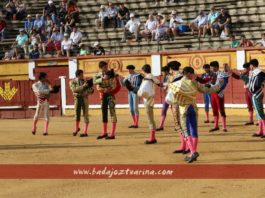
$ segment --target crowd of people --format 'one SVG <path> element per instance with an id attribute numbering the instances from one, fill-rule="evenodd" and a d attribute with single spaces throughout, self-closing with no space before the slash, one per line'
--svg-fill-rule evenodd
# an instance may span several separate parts
<path id="1" fill-rule="evenodd" d="M 20 0 L 9 0 L 5 7 L 4 12 L 6 15 L 6 19 L 0 18 L 0 37 L 1 41 L 6 38 L 7 30 L 7 24 L 5 20 L 24 20 L 25 16 L 24 28 L 21 28 L 11 49 L 5 53 L 4 60 L 21 59 L 28 57 L 31 59 L 36 59 L 48 54 L 60 56 L 81 56 L 90 54 L 99 55 L 104 55 L 106 50 L 96 41 L 93 46 L 88 47 L 82 41 L 83 36 L 76 26 L 79 21 L 79 14 L 80 10 L 76 0 L 61 0 L 60 5 L 56 5 L 52 0 L 49 0 L 43 9 L 43 13 L 34 15 L 26 15 L 27 11 L 24 2 Z M 110 2 L 106 5 L 101 5 L 100 10 L 95 21 L 96 28 L 120 28 L 124 29 L 123 35 L 120 42 L 126 42 L 128 39 L 135 38 L 138 43 L 143 39 L 147 41 L 173 40 L 185 32 L 190 32 L 193 36 L 204 37 L 208 36 L 215 37 L 220 37 L 226 39 L 230 38 L 231 43 L 229 47 L 233 48 L 240 47 L 265 46 L 265 37 L 262 33 L 262 39 L 255 43 L 242 34 L 240 41 L 236 40 L 236 36 L 232 33 L 232 20 L 231 16 L 225 8 L 221 8 L 220 11 L 216 10 L 215 6 L 211 6 L 208 13 L 202 10 L 199 11 L 197 17 L 189 23 L 184 21 L 180 15 L 176 10 L 172 10 L 170 16 L 155 12 L 150 14 L 143 25 L 139 17 L 136 13 L 131 12 L 129 8 L 122 2 L 117 6 Z M 171 1 L 165 1 L 166 4 Z"/>

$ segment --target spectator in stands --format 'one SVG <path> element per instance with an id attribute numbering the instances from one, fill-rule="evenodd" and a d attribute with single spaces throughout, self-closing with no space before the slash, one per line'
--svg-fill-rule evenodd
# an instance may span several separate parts
<path id="1" fill-rule="evenodd" d="M 26 12 L 27 14 L 26 9 L 24 3 L 23 4 L 22 0 L 16 0 L 15 3 L 17 11 L 17 17 L 15 17 L 19 20 L 23 20 L 26 16 Z"/>
<path id="2" fill-rule="evenodd" d="M 116 7 L 110 2 L 109 1 L 109 5 L 107 9 L 108 15 L 108 17 L 105 17 L 104 20 L 104 24 L 108 25 L 107 26 L 108 28 L 111 23 L 113 23 L 115 29 L 116 27 L 117 29 L 117 17 L 118 11 Z"/>
<path id="3" fill-rule="evenodd" d="M 79 20 L 79 14 L 80 10 L 77 5 L 76 1 L 70 0 L 68 3 L 67 7 L 67 11 L 68 15 L 71 15 L 77 23 Z"/>
<path id="4" fill-rule="evenodd" d="M 9 0 L 9 2 L 5 5 L 6 17 L 7 20 L 12 20 L 10 19 L 15 20 L 16 20 L 17 9 L 16 7 L 15 0 Z"/>
<path id="5" fill-rule="evenodd" d="M 17 60 L 21 59 L 25 59 L 25 50 L 22 48 L 18 46 L 16 46 L 15 49 L 13 56 L 12 60 L 13 59 L 17 59 Z"/>
<path id="6" fill-rule="evenodd" d="M 80 49 L 79 56 L 84 56 L 89 54 L 87 49 L 86 48 L 85 44 L 84 43 L 80 43 L 79 46 Z"/>
<path id="7" fill-rule="evenodd" d="M 157 26 L 157 22 L 153 14 L 150 14 L 147 21 L 146 22 L 145 26 L 143 31 L 141 31 L 141 36 L 145 38 L 145 40 L 150 40 L 151 37 L 151 40 L 155 40 L 154 36 L 156 35 L 151 34 L 155 31 L 156 31 Z"/>
<path id="8" fill-rule="evenodd" d="M 162 16 L 162 14 L 157 14 L 156 19 L 157 23 L 156 24 L 156 29 L 152 34 L 152 38 L 155 38 L 155 40 L 160 41 L 160 39 L 166 37 L 164 36 L 168 36 L 168 40 L 169 39 L 170 29 L 166 19 L 166 16 Z"/>
<path id="9" fill-rule="evenodd" d="M 132 12 L 130 15 L 130 19 L 126 24 L 124 30 L 124 34 L 122 40 L 122 42 L 126 42 L 127 38 L 133 36 L 136 38 L 136 41 L 139 41 L 139 36 L 140 26 L 141 24 L 139 20 L 135 18 L 135 16 Z"/>
<path id="10" fill-rule="evenodd" d="M 25 32 L 29 35 L 31 34 L 34 26 L 34 20 L 33 20 L 31 15 L 29 15 L 28 14 L 27 19 L 24 23 L 24 28 Z"/>
<path id="11" fill-rule="evenodd" d="M 221 13 L 217 18 L 217 24 L 214 25 L 215 32 L 217 35 L 221 34 L 222 31 L 224 31 L 224 34 L 226 37 L 229 36 L 230 32 L 231 32 L 232 24 L 231 17 L 228 13 L 228 11 L 223 8 L 221 9 Z"/>
<path id="12" fill-rule="evenodd" d="M 78 46 L 82 41 L 82 37 L 83 37 L 81 32 L 77 30 L 77 27 L 73 27 L 73 30 L 71 34 L 70 35 L 70 39 L 72 40 L 73 46 Z"/>
<path id="13" fill-rule="evenodd" d="M 128 16 L 130 16 L 129 9 L 126 7 L 125 7 L 124 3 L 121 3 L 120 6 L 119 11 L 118 9 L 117 22 L 118 28 L 124 28 L 125 24 L 129 21 L 130 17 Z"/>
<path id="14" fill-rule="evenodd" d="M 51 16 L 53 22 L 56 23 L 57 18 L 56 20 L 57 14 L 57 9 L 53 1 L 51 0 L 49 0 L 46 6 L 44 7 L 43 12 L 43 16 L 47 16 L 47 15 Z"/>
<path id="15" fill-rule="evenodd" d="M 39 59 L 40 57 L 40 53 L 39 49 L 38 44 L 36 44 L 33 46 L 33 50 L 29 53 L 29 59 Z"/>
<path id="16" fill-rule="evenodd" d="M 76 25 L 76 22 L 74 18 L 73 19 L 72 15 L 67 15 L 65 21 L 64 27 L 61 28 L 64 28 L 64 31 L 61 32 L 65 32 L 68 33 L 72 32 L 73 27 L 77 26 Z"/>
<path id="17" fill-rule="evenodd" d="M 33 49 L 35 45 L 41 46 L 41 40 L 40 35 L 35 31 L 37 30 L 33 30 L 32 34 L 30 35 L 29 42 L 29 48 L 32 49 Z"/>
<path id="18" fill-rule="evenodd" d="M 6 29 L 7 25 L 5 21 L 6 20 L 3 20 L 0 16 L 0 41 L 3 41 L 5 38 Z"/>
<path id="19" fill-rule="evenodd" d="M 106 28 L 107 26 L 108 11 L 107 10 L 104 5 L 101 5 L 100 10 L 98 16 L 98 17 L 95 21 L 96 27 L 99 28 L 99 27 Z"/>
<path id="20" fill-rule="evenodd" d="M 57 20 L 58 18 L 57 22 L 60 24 L 63 24 L 65 20 L 65 18 L 67 14 L 67 1 L 65 1 L 63 0 L 60 5 L 59 10 L 58 8 L 58 13 Z"/>
<path id="21" fill-rule="evenodd" d="M 204 26 L 207 25 L 207 21 L 208 17 L 204 12 L 205 11 L 200 10 L 202 11 L 199 11 L 199 17 L 198 15 L 194 21 L 190 24 L 190 28 L 192 31 L 191 35 L 194 35 L 194 32 L 197 31 L 198 31 L 198 37 L 201 37 L 202 32 L 203 33 L 203 37 L 205 37 L 205 35 Z"/>
<path id="22" fill-rule="evenodd" d="M 13 49 L 11 50 L 10 50 L 6 52 L 5 53 L 4 58 L 3 56 L 3 60 L 12 60 L 12 59 L 14 56 L 15 51 Z"/>
<path id="23" fill-rule="evenodd" d="M 28 42 L 29 40 L 27 34 L 26 34 L 24 29 L 20 29 L 19 32 L 20 32 L 18 36 L 16 38 L 15 43 L 14 41 L 13 46 L 16 46 L 18 48 L 24 49 L 24 53 L 27 54 L 28 54 Z"/>
<path id="24" fill-rule="evenodd" d="M 230 47 L 232 48 L 236 48 L 240 45 L 240 41 L 239 41 L 235 39 L 235 35 L 230 35 L 230 40 L 231 42 Z"/>
<path id="25" fill-rule="evenodd" d="M 48 41 L 48 42 L 46 46 L 47 47 L 47 51 L 51 51 L 55 50 L 57 52 L 57 56 L 60 56 L 61 50 L 61 43 L 63 39 L 63 36 L 61 32 L 59 32 L 59 28 L 57 27 L 55 27 L 51 36 Z"/>
<path id="26" fill-rule="evenodd" d="M 50 15 L 47 15 L 46 18 L 46 20 L 44 20 L 44 24 L 45 30 L 49 36 L 52 34 L 52 31 L 54 27 L 54 23 Z"/>
<path id="27" fill-rule="evenodd" d="M 177 11 L 172 11 L 171 14 L 170 24 L 169 27 L 173 35 L 173 38 L 179 35 L 179 25 L 183 24 L 184 21 L 183 20 L 178 14 Z"/>
<path id="28" fill-rule="evenodd" d="M 240 42 L 239 47 L 252 47 L 253 46 L 253 42 L 250 40 L 245 38 L 247 37 L 245 35 L 241 35 L 241 39 Z"/>
<path id="29" fill-rule="evenodd" d="M 217 23 L 218 26 L 217 21 L 217 19 L 219 15 L 219 11 L 218 13 L 215 9 L 215 6 L 211 6 L 210 11 L 210 13 L 208 15 L 207 25 L 205 25 L 204 30 L 205 34 L 207 31 L 211 31 L 211 36 L 214 37 L 215 35 L 215 33 L 214 28 Z"/>
<path id="30" fill-rule="evenodd" d="M 70 38 L 69 39 L 69 34 L 65 33 L 64 36 L 64 38 L 61 45 L 61 50 L 63 51 L 61 51 L 63 56 L 66 55 L 67 57 L 71 57 L 70 56 L 72 49 L 72 42 Z"/>
<path id="31" fill-rule="evenodd" d="M 42 19 L 40 14 L 36 14 L 36 18 L 34 22 L 34 28 L 37 32 L 41 34 L 44 26 L 44 22 L 43 19 Z"/>
<path id="32" fill-rule="evenodd" d="M 265 33 L 262 33 L 261 36 L 261 40 L 257 41 L 255 44 L 255 46 L 258 46 L 265 47 Z"/>
<path id="33" fill-rule="evenodd" d="M 94 47 L 93 51 L 94 55 L 98 56 L 103 55 L 105 55 L 105 51 L 103 47 L 98 43 L 100 42 L 96 42 L 94 43 Z"/>

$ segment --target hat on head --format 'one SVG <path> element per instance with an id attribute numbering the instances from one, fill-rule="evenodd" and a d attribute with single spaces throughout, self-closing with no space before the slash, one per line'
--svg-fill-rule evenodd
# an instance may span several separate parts
<path id="1" fill-rule="evenodd" d="M 135 17 L 135 16 L 132 12 L 130 15 L 130 18 Z"/>
<path id="2" fill-rule="evenodd" d="M 19 32 L 24 32 L 24 29 L 22 27 L 20 30 L 19 28 Z"/>
<path id="3" fill-rule="evenodd" d="M 48 2 L 48 4 L 52 4 L 53 2 L 54 1 L 50 0 Z"/>
<path id="4" fill-rule="evenodd" d="M 125 68 L 129 70 L 134 70 L 135 68 L 135 66 L 133 65 L 129 65 Z"/>
<path id="5" fill-rule="evenodd" d="M 102 9 L 106 7 L 103 5 L 100 6 L 101 10 Z"/>
<path id="6" fill-rule="evenodd" d="M 95 47 L 99 45 L 99 42 L 95 42 L 93 46 Z"/>
<path id="7" fill-rule="evenodd" d="M 69 37 L 69 34 L 68 33 L 64 33 L 64 37 Z"/>
<path id="8" fill-rule="evenodd" d="M 27 18 L 31 18 L 32 17 L 29 13 L 27 16 Z"/>

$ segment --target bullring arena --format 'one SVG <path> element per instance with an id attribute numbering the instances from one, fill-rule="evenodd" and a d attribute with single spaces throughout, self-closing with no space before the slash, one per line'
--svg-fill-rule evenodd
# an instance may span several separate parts
<path id="1" fill-rule="evenodd" d="M 177 1 L 154 1 L 144 0 L 112 1 L 115 7 L 124 2 L 132 15 L 128 18 L 136 17 L 143 27 L 149 14 L 168 18 L 177 13 L 183 20 L 182 25 L 184 29 L 196 18 L 199 10 L 207 13 L 214 5 L 216 10 L 226 9 L 231 16 L 232 31 L 227 35 L 209 36 L 191 35 L 189 30 L 180 32 L 171 39 L 171 33 L 160 38 L 155 37 L 150 40 L 131 38 L 121 42 L 124 32 L 123 27 L 114 28 L 112 22 L 105 27 L 95 25 L 100 8 L 109 6 L 107 1 L 52 1 L 57 8 L 74 4 L 79 14 L 74 27 L 84 35 L 77 48 L 79 51 L 84 45 L 88 49 L 87 53 L 82 55 L 73 50 L 69 56 L 55 46 L 52 52 L 42 52 L 38 58 L 31 58 L 24 48 L 25 54 L 17 54 L 16 35 L 26 33 L 24 21 L 41 13 L 47 4 L 46 0 L 23 1 L 27 15 L 23 17 L 16 13 L 10 15 L 6 1 L 0 2 L 3 18 L 7 13 L 5 35 L 1 33 L 0 52 L 0 139 L 0 197 L 12 198 L 37 197 L 45 198 L 54 197 L 64 198 L 81 197 L 97 198 L 142 197 L 180 197 L 187 198 L 192 197 L 223 198 L 250 197 L 263 198 L 265 190 L 265 138 L 253 137 L 259 128 L 256 124 L 262 122 L 254 113 L 254 124 L 244 125 L 250 120 L 245 97 L 246 86 L 243 81 L 232 77 L 231 72 L 244 72 L 243 64 L 257 58 L 260 70 L 265 71 L 265 47 L 257 44 L 265 39 L 260 40 L 260 35 L 265 31 L 264 14 L 265 4 L 263 0 L 238 1 L 230 0 L 210 0 L 202 2 L 197 0 Z M 199 92 L 196 97 L 196 103 L 198 107 L 198 149 L 199 157 L 187 164 L 194 154 L 172 153 L 181 146 L 180 133 L 174 130 L 175 126 L 172 111 L 168 110 L 163 131 L 152 130 L 149 137 L 150 127 L 145 109 L 147 103 L 141 97 L 139 107 L 139 128 L 128 128 L 132 123 L 128 100 L 128 87 L 124 86 L 115 94 L 117 121 L 116 128 L 109 121 L 107 134 L 116 130 L 115 139 L 97 139 L 103 130 L 101 105 L 102 93 L 94 83 L 94 93 L 88 96 L 89 118 L 88 137 L 80 137 L 84 128 L 82 115 L 80 125 L 81 131 L 74 137 L 75 125 L 75 102 L 71 85 L 76 76 L 76 71 L 82 70 L 85 79 L 92 79 L 99 71 L 99 66 L 102 61 L 106 62 L 108 71 L 112 68 L 120 82 L 128 73 L 127 65 L 133 65 L 137 73 L 143 74 L 142 66 L 150 65 L 152 75 L 163 83 L 162 68 L 172 61 L 177 61 L 181 64 L 180 68 L 181 74 L 186 66 L 192 67 L 199 78 L 204 72 L 204 65 L 218 60 L 220 71 L 225 71 L 225 63 L 229 68 L 228 82 L 224 91 L 227 132 L 222 130 L 221 115 L 219 122 L 220 131 L 209 132 L 213 127 L 214 117 L 210 106 L 210 123 L 205 123 L 204 96 Z M 33 119 L 37 106 L 37 100 L 43 99 L 38 92 L 33 93 L 35 83 L 43 72 L 47 74 L 50 85 L 60 85 L 59 93 L 52 93 L 49 99 L 50 116 L 48 135 L 42 135 L 47 126 L 42 113 L 35 132 Z M 161 111 L 166 95 L 162 83 L 155 87 L 154 104 L 154 120 L 158 129 L 161 119 Z M 112 172 L 106 175 L 92 174 L 87 172 L 95 169 L 99 171 L 134 170 L 135 174 L 119 176 Z M 233 35 L 242 42 L 242 33 L 253 45 L 233 47 L 229 36 Z M 94 54 L 93 48 L 100 45 L 105 48 L 104 54 Z M 146 144 L 146 141 L 154 132 L 158 143 Z M 67 27 L 59 24 L 61 32 L 65 27 L 63 37 L 67 37 Z M 162 171 L 152 175 L 149 170 Z M 224 76 L 219 83 L 224 84 Z M 38 47 L 43 48 L 44 41 Z M 7 56 L 13 53 L 12 59 Z"/>

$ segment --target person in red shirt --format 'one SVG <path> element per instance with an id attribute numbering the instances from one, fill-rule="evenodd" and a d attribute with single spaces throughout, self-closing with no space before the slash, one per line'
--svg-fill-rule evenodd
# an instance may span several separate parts
<path id="1" fill-rule="evenodd" d="M 250 47 L 254 46 L 252 41 L 248 39 L 247 40 L 245 35 L 241 35 L 241 39 L 240 42 L 239 47 Z"/>
<path id="2" fill-rule="evenodd" d="M 5 33 L 7 25 L 5 21 L 4 20 L 0 18 L 0 41 L 2 41 L 5 37 Z"/>

